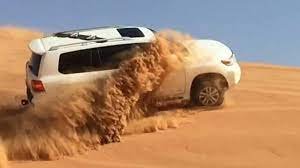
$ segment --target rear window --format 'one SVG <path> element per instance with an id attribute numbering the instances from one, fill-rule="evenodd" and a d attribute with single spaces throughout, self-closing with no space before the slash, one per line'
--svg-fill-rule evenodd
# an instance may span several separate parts
<path id="1" fill-rule="evenodd" d="M 32 53 L 29 65 L 30 70 L 31 70 L 34 75 L 38 76 L 40 65 L 41 60 L 42 56 L 43 55 L 37 55 L 39 54 Z"/>
<path id="2" fill-rule="evenodd" d="M 59 64 L 58 71 L 64 74 L 78 73 L 95 71 L 106 70 L 117 69 L 122 61 L 131 57 L 132 55 L 132 50 L 136 48 L 135 47 L 141 45 L 139 44 L 127 44 L 123 45 L 120 45 L 104 47 L 77 51 L 61 54 L 59 60 Z"/>
<path id="3" fill-rule="evenodd" d="M 117 29 L 117 30 L 120 34 L 122 37 L 144 37 L 144 35 L 142 31 L 140 29 L 136 28 L 119 28 L 121 29 Z"/>

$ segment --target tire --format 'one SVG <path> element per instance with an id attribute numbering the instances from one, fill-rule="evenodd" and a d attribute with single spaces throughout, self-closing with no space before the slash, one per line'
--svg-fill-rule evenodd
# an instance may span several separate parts
<path id="1" fill-rule="evenodd" d="M 223 104 L 224 98 L 225 89 L 220 87 L 215 81 L 202 81 L 198 80 L 200 81 L 196 81 L 191 91 L 191 97 L 193 104 L 200 106 L 219 106 Z"/>

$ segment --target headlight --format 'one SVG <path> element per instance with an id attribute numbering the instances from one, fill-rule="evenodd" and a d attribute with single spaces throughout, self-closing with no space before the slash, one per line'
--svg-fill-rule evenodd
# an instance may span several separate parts
<path id="1" fill-rule="evenodd" d="M 221 61 L 224 65 L 229 66 L 233 65 L 234 59 L 234 54 L 233 54 L 227 59 L 221 60 Z"/>

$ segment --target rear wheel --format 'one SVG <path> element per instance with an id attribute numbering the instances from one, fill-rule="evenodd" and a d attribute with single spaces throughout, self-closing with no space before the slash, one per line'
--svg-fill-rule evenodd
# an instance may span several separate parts
<path id="1" fill-rule="evenodd" d="M 192 89 L 191 97 L 194 104 L 202 106 L 218 106 L 222 104 L 224 100 L 224 97 L 225 89 L 222 88 L 218 86 L 218 84 L 214 81 L 199 81 L 197 82 L 196 82 Z"/>

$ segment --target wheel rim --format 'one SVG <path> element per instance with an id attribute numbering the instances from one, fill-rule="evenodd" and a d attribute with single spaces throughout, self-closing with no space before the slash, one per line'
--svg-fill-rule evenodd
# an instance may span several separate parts
<path id="1" fill-rule="evenodd" d="M 199 96 L 199 100 L 203 105 L 208 106 L 214 105 L 218 102 L 220 95 L 218 89 L 214 87 L 210 86 L 206 87 L 205 87 L 201 90 L 200 91 Z"/>

